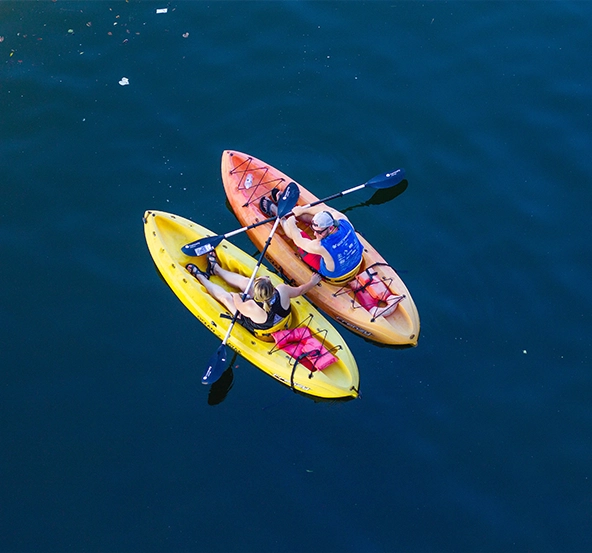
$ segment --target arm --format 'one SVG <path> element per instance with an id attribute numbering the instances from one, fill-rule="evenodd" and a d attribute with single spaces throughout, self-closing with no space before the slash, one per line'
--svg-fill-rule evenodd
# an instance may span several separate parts
<path id="1" fill-rule="evenodd" d="M 234 292 L 232 295 L 235 307 L 242 314 L 258 324 L 264 323 L 267 318 L 267 313 L 251 299 L 243 300 L 240 294 Z"/>
<path id="2" fill-rule="evenodd" d="M 322 279 L 321 275 L 317 273 L 313 273 L 309 281 L 308 282 L 296 287 L 284 284 L 278 285 L 278 290 L 282 296 L 285 295 L 289 298 L 294 298 L 305 294 L 320 282 Z"/>
<path id="3" fill-rule="evenodd" d="M 292 210 L 293 215 L 298 219 L 301 219 L 306 222 L 309 223 L 317 212 L 327 211 L 332 214 L 332 215 L 335 220 L 339 220 L 344 219 L 349 221 L 346 215 L 335 209 L 324 204 L 319 204 L 314 206 L 309 207 L 301 206 L 295 206 Z"/>
<path id="4" fill-rule="evenodd" d="M 285 233 L 297 246 L 310 253 L 321 255 L 324 253 L 324 249 L 318 240 L 311 240 L 302 236 L 300 230 L 297 226 L 295 217 L 291 216 L 286 220 L 281 220 L 282 226 Z"/>

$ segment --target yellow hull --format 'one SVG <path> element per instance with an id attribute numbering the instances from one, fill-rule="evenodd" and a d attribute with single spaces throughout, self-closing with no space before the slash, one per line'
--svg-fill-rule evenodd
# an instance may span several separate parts
<path id="1" fill-rule="evenodd" d="M 299 363 L 294 371 L 294 360 L 286 353 L 273 347 L 273 343 L 259 339 L 238 324 L 234 325 L 228 343 L 231 348 L 264 372 L 288 386 L 292 383 L 296 391 L 320 398 L 333 399 L 354 398 L 358 396 L 359 376 L 357 364 L 348 346 L 334 327 L 303 297 L 292 300 L 292 327 L 313 317 L 309 325 L 313 332 L 326 332 L 326 347 L 338 346 L 334 354 L 339 360 L 322 371 L 311 372 Z M 175 294 L 196 318 L 221 339 L 225 336 L 231 320 L 220 316 L 228 313 L 184 267 L 190 262 L 205 270 L 205 257 L 187 257 L 180 248 L 188 243 L 213 234 L 210 230 L 182 217 L 161 211 L 149 210 L 144 215 L 144 230 L 148 247 L 155 264 L 166 282 Z M 256 260 L 225 239 L 215 249 L 222 267 L 249 277 L 256 266 Z M 278 276 L 261 266 L 258 275 L 268 275 L 276 285 L 282 282 Z M 219 277 L 212 277 L 213 281 L 223 286 L 228 287 Z"/>
<path id="2" fill-rule="evenodd" d="M 372 341 L 390 345 L 416 345 L 420 330 L 419 313 L 406 286 L 396 272 L 374 248 L 358 232 L 357 234 L 364 247 L 363 261 L 360 271 L 371 266 L 378 272 L 380 278 L 388 282 L 392 292 L 405 296 L 391 315 L 375 317 L 356 302 L 352 291 L 347 288 L 333 285 L 325 282 L 308 293 L 309 300 L 330 316 L 354 332 Z M 248 226 L 267 218 L 259 209 L 259 198 L 275 187 L 282 189 L 293 179 L 262 161 L 241 152 L 227 150 L 223 152 L 221 165 L 223 183 L 228 200 L 241 225 Z M 300 284 L 310 279 L 311 269 L 299 257 L 292 242 L 279 229 L 265 256 L 288 280 L 296 284 Z M 271 222 L 246 231 L 260 252 L 270 231 Z M 304 205 L 317 201 L 317 197 L 298 183 L 300 191 L 298 205 Z"/>

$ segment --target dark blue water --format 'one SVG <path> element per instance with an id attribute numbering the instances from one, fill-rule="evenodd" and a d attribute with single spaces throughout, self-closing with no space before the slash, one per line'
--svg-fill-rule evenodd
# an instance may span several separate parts
<path id="1" fill-rule="evenodd" d="M 209 552 L 580 552 L 592 550 L 592 296 L 590 260 L 592 41 L 592 4 L 584 1 L 464 2 L 0 2 L 0 180 L 3 200 L 1 216 L 0 551 Z M 219 166 L 223 149 L 243 150 L 276 166 L 323 197 L 400 166 L 407 170 L 407 191 L 388 203 L 351 209 L 349 218 L 401 273 L 418 306 L 423 326 L 418 346 L 404 351 L 377 347 L 342 329 L 360 366 L 362 399 L 346 403 L 318 403 L 295 395 L 239 357 L 233 363 L 234 383 L 227 395 L 212 399 L 199 378 L 219 341 L 191 316 L 156 274 L 144 241 L 141 217 L 146 209 L 170 210 L 223 233 L 238 226 L 225 204 Z M 365 202 L 369 194 L 360 192 L 334 203 L 342 209 Z M 254 248 L 243 235 L 234 241 L 252 254 Z"/>

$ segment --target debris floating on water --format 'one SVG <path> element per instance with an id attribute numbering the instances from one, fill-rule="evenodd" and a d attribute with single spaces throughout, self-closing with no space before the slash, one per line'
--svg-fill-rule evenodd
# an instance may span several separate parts
<path id="1" fill-rule="evenodd" d="M 126 77 L 122 77 L 122 78 L 119 82 L 120 85 L 123 86 L 129 85 L 129 79 Z"/>
<path id="2" fill-rule="evenodd" d="M 159 8 L 155 10 L 157 14 L 163 13 L 167 13 L 168 9 L 169 8 Z"/>

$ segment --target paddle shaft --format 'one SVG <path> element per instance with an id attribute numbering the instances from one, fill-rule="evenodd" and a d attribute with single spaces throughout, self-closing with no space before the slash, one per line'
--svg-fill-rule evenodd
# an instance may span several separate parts
<path id="1" fill-rule="evenodd" d="M 299 195 L 299 187 L 294 183 L 290 183 L 283 192 L 278 202 L 278 213 L 274 225 L 257 262 L 248 283 L 243 292 L 241 298 L 244 301 L 256 277 L 259 268 L 263 261 L 266 252 L 276 231 L 282 217 L 296 205 Z M 226 334 L 221 344 L 215 353 L 210 359 L 204 375 L 202 377 L 202 383 L 207 384 L 215 382 L 222 373 L 222 367 L 226 363 L 227 355 L 227 350 L 226 346 L 233 328 L 239 316 L 239 312 L 237 308 L 232 319 Z"/>
<path id="2" fill-rule="evenodd" d="M 364 188 L 367 184 L 362 184 L 344 191 L 339 192 L 327 197 L 313 202 L 306 205 L 302 206 L 303 210 L 317 205 L 337 198 Z M 241 232 L 255 228 L 261 225 L 266 224 L 273 221 L 275 218 L 268 218 L 268 219 L 260 221 L 249 226 L 241 228 L 231 232 L 224 235 L 226 237 L 232 236 Z M 285 216 L 294 215 L 291 211 Z"/>
<path id="3" fill-rule="evenodd" d="M 343 191 L 334 194 L 322 199 L 317 200 L 301 207 L 306 209 L 346 195 L 362 189 L 368 186 L 380 189 L 394 186 L 399 183 L 404 179 L 405 175 L 404 169 L 397 169 L 397 170 L 383 174 L 377 176 L 364 183 Z M 225 237 L 229 237 L 270 222 L 275 218 L 269 218 L 245 227 L 232 231 L 223 235 Z M 284 216 L 292 215 L 292 211 Z"/>
<path id="4" fill-rule="evenodd" d="M 281 218 L 277 217 L 271 232 L 266 242 L 262 251 L 259 259 L 256 265 L 249 281 L 242 295 L 242 299 L 244 300 L 256 277 L 259 268 L 264 258 L 266 252 L 270 244 L 272 238 L 275 233 L 278 226 Z M 226 344 L 230 336 L 233 327 L 239 315 L 239 311 L 237 310 L 232 320 L 225 336 L 222 343 L 224 345 Z"/>
<path id="5" fill-rule="evenodd" d="M 225 336 L 221 344 L 211 358 L 201 380 L 203 384 L 210 384 L 216 381 L 221 376 L 221 367 L 226 363 L 227 355 L 227 349 L 226 345 L 229 339 L 234 326 L 240 314 L 237 308 L 231 321 Z M 263 260 L 268 247 L 280 221 L 280 217 L 277 217 L 274 225 L 248 283 L 241 297 L 243 302 L 247 296 L 247 293 L 251 287 L 256 277 L 259 268 Z"/>
<path id="6" fill-rule="evenodd" d="M 315 201 L 302 207 L 306 209 L 317 205 L 362 189 L 368 186 L 372 188 L 381 189 L 388 188 L 400 183 L 405 178 L 405 173 L 404 169 L 397 169 L 397 170 L 379 175 L 362 184 Z M 185 245 L 182 249 L 186 255 L 198 256 L 202 255 L 215 248 L 221 241 L 225 239 L 273 221 L 275 216 L 221 235 L 210 236 Z M 282 216 L 292 215 L 291 211 Z"/>

